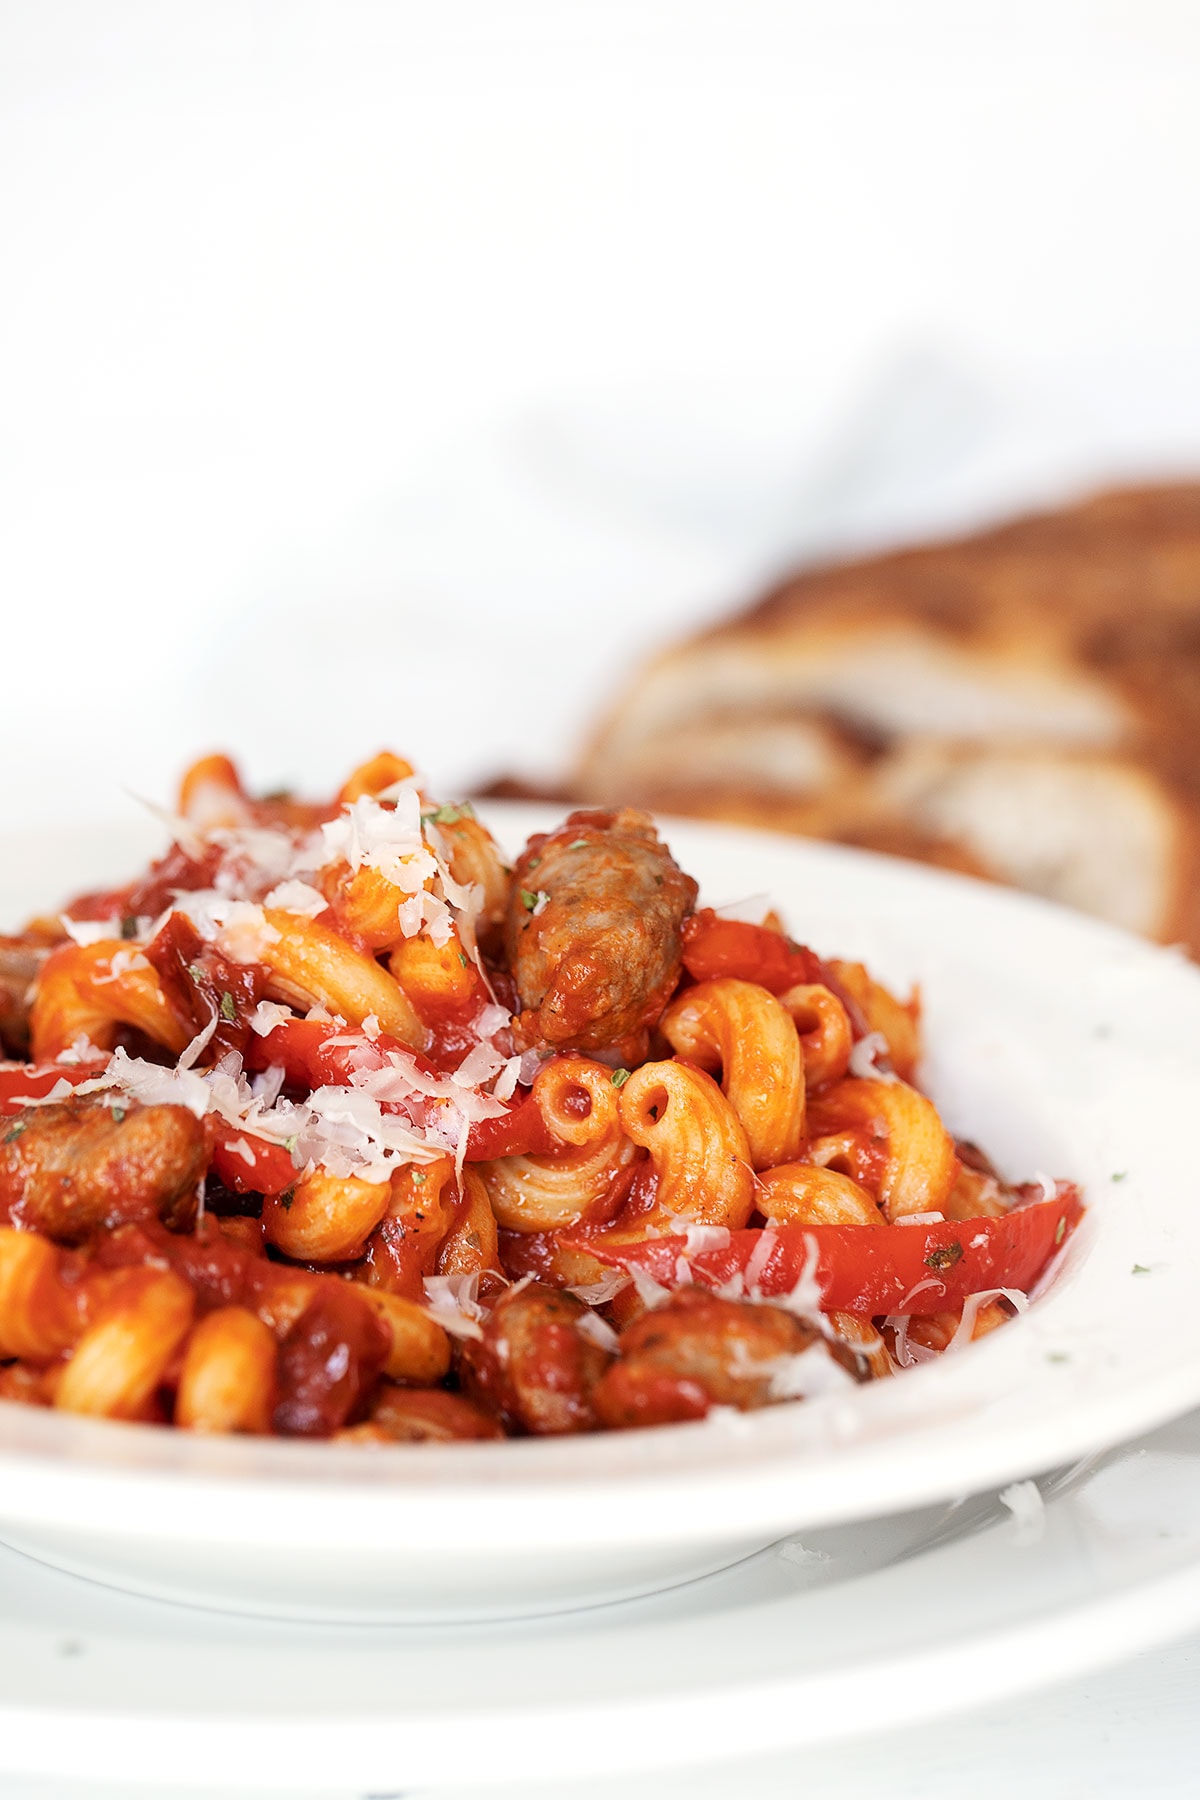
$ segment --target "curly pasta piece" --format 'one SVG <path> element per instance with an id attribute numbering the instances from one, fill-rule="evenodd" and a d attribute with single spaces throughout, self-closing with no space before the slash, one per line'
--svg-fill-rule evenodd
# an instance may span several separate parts
<path id="1" fill-rule="evenodd" d="M 499 848 L 488 829 L 462 808 L 455 808 L 456 818 L 448 821 L 445 809 L 434 815 L 434 823 L 446 847 L 446 860 L 452 876 L 458 883 L 477 887 L 480 910 L 476 919 L 476 931 L 479 941 L 496 948 L 506 917 L 510 876 L 502 860 Z"/>
<path id="2" fill-rule="evenodd" d="M 834 1310 L 824 1316 L 840 1343 L 848 1347 L 866 1368 L 873 1379 L 886 1378 L 895 1374 L 895 1366 L 882 1336 L 870 1320 L 848 1312 Z"/>
<path id="3" fill-rule="evenodd" d="M 406 895 L 379 870 L 367 864 L 353 871 L 346 862 L 338 862 L 322 873 L 319 886 L 329 902 L 339 927 L 352 935 L 374 951 L 386 950 L 401 941 L 403 934 L 399 919 L 399 908 Z"/>
<path id="4" fill-rule="evenodd" d="M 405 759 L 389 751 L 382 751 L 356 768 L 338 792 L 338 805 L 350 804 L 362 797 L 376 797 L 397 784 L 412 778 L 414 774 L 413 766 Z"/>
<path id="5" fill-rule="evenodd" d="M 749 1145 L 742 1124 L 715 1082 L 703 1071 L 676 1061 L 643 1063 L 620 1090 L 619 1106 L 622 1123 L 631 1141 L 649 1152 L 658 1182 L 654 1212 L 645 1216 L 671 1226 L 664 1214 L 737 1229 L 745 1225 L 754 1205 Z"/>
<path id="6" fill-rule="evenodd" d="M 318 1169 L 303 1177 L 284 1193 L 264 1199 L 262 1219 L 267 1240 L 287 1255 L 303 1262 L 329 1263 L 340 1262 L 357 1256 L 388 1210 L 392 1192 L 390 1182 L 372 1183 L 353 1176 L 336 1178 Z"/>
<path id="7" fill-rule="evenodd" d="M 224 829 L 238 829 L 251 823 L 253 816 L 252 804 L 246 794 L 236 767 L 227 755 L 214 754 L 199 759 L 185 772 L 180 785 L 178 807 L 180 815 L 200 831 L 207 832 Z"/>
<path id="8" fill-rule="evenodd" d="M 780 995 L 780 1003 L 792 1018 L 800 1037 L 807 1090 L 815 1090 L 845 1076 L 853 1043 L 852 1027 L 845 1006 L 828 988 L 820 984 L 797 984 Z"/>
<path id="9" fill-rule="evenodd" d="M 763 1169 L 796 1158 L 803 1143 L 805 1119 L 805 1071 L 796 1028 L 781 1002 L 760 985 L 733 978 L 716 978 L 689 988 L 665 1010 L 659 1027 L 676 1052 L 711 1072 L 720 1071 L 722 1089 L 746 1132 L 753 1168 Z"/>
<path id="10" fill-rule="evenodd" d="M 18 1358 L 33 1362 L 48 1362 L 57 1356 L 79 1337 L 82 1325 L 75 1294 L 64 1286 L 61 1275 L 62 1253 L 50 1240 L 36 1233 L 0 1227 L 0 1358 Z"/>
<path id="11" fill-rule="evenodd" d="M 177 1425 L 202 1433 L 268 1434 L 277 1395 L 276 1342 L 270 1330 L 251 1310 L 237 1305 L 222 1307 L 206 1315 L 194 1328 L 186 1345 L 173 1416 Z"/>
<path id="12" fill-rule="evenodd" d="M 373 1014 L 382 1030 L 410 1048 L 425 1052 L 432 1038 L 398 982 L 371 957 L 358 950 L 329 926 L 269 907 L 263 913 L 268 929 L 260 950 L 260 959 L 271 973 L 268 991 L 273 997 L 306 1008 L 318 1003 L 358 1027 Z"/>
<path id="13" fill-rule="evenodd" d="M 911 1081 L 921 1055 L 919 994 L 915 991 L 907 1002 L 902 1002 L 880 983 L 874 980 L 862 963 L 833 960 L 828 966 L 838 982 L 860 1009 L 870 1031 L 880 1033 L 886 1042 L 892 1068 L 902 1080 Z"/>
<path id="14" fill-rule="evenodd" d="M 481 1275 L 485 1288 L 503 1281 L 497 1227 L 484 1182 L 477 1169 L 464 1168 L 462 1194 L 453 1226 L 443 1240 L 436 1259 L 436 1273 L 448 1275 Z"/>
<path id="15" fill-rule="evenodd" d="M 623 1177 L 639 1152 L 622 1130 L 617 1091 L 611 1068 L 575 1054 L 554 1059 L 540 1070 L 533 1084 L 534 1099 L 548 1128 L 564 1145 L 563 1150 L 502 1158 L 478 1165 L 498 1225 L 505 1230 L 529 1233 L 559 1229 L 606 1211 L 604 1203 L 622 1194 Z"/>
<path id="16" fill-rule="evenodd" d="M 54 1391 L 54 1405 L 61 1410 L 121 1419 L 145 1418 L 156 1388 L 166 1375 L 191 1326 L 195 1299 L 190 1285 L 174 1272 L 146 1267 L 121 1271 L 94 1319 L 76 1343 L 72 1357 L 63 1369 Z"/>
<path id="17" fill-rule="evenodd" d="M 447 1156 L 421 1168 L 405 1165 L 392 1174 L 387 1211 L 367 1243 L 363 1277 L 372 1285 L 415 1300 L 423 1299 L 422 1278 L 433 1271 L 439 1248 L 455 1225 L 459 1209 L 452 1157 Z"/>
<path id="18" fill-rule="evenodd" d="M 450 1345 L 448 1335 L 423 1307 L 412 1301 L 379 1288 L 362 1285 L 355 1289 L 366 1298 L 388 1333 L 389 1345 L 383 1364 L 383 1373 L 392 1380 L 423 1386 L 433 1385 L 444 1378 L 450 1368 Z"/>
<path id="19" fill-rule="evenodd" d="M 815 1132 L 872 1134 L 882 1139 L 878 1195 L 888 1221 L 910 1214 L 941 1211 L 953 1190 L 960 1166 L 954 1144 L 929 1099 L 902 1081 L 848 1079 L 827 1091 L 812 1106 L 812 1122 Z"/>
<path id="20" fill-rule="evenodd" d="M 69 942 L 50 954 L 42 969 L 30 1015 L 31 1052 L 35 1061 L 53 1061 L 83 1036 L 99 1049 L 112 1050 L 121 1026 L 133 1026 L 178 1057 L 193 1036 L 188 1025 L 169 1004 L 156 971 L 142 953 L 119 940 L 104 940 L 85 946 Z"/>
<path id="21" fill-rule="evenodd" d="M 831 1224 L 882 1225 L 884 1221 L 878 1205 L 867 1190 L 848 1177 L 833 1170 L 799 1162 L 775 1167 L 760 1177 L 756 1195 L 757 1208 L 771 1224 L 796 1223 L 819 1225 Z"/>
<path id="22" fill-rule="evenodd" d="M 458 934 L 452 931 L 444 945 L 437 945 L 424 933 L 398 941 L 388 960 L 390 972 L 423 1015 L 450 1012 L 467 1006 L 474 1000 L 486 1001 L 487 993 L 476 966 L 466 954 Z"/>

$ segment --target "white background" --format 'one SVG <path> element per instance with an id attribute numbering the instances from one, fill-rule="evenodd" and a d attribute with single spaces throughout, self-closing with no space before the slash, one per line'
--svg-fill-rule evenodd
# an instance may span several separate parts
<path id="1" fill-rule="evenodd" d="M 790 554 L 960 523 L 1117 472 L 1199 467 L 1200 9 L 1184 0 L 850 0 L 823 5 L 663 0 L 370 3 L 366 0 L 6 0 L 0 13 L 0 824 L 119 816 L 127 788 L 162 800 L 192 754 L 227 745 L 263 787 L 291 777 L 327 789 L 348 763 L 386 743 L 417 757 L 447 791 L 504 768 L 545 776 L 562 769 L 619 673 L 648 646 L 733 603 Z M 998 1794 L 1194 1793 L 1194 1646 L 998 1715 L 939 1729 L 936 1751 L 896 1739 L 816 1759 L 808 1791 Z M 791 1773 L 774 1766 L 761 1791 L 790 1792 Z"/>
<path id="2" fill-rule="evenodd" d="M 339 0 L 8 0 L 0 9 L 0 596 L 4 610 L 0 822 L 117 812 L 125 786 L 164 799 L 188 757 L 219 742 L 241 753 L 256 784 L 294 777 L 327 788 L 344 764 L 386 742 L 410 752 L 448 789 L 505 768 L 559 771 L 619 673 L 641 649 L 737 599 L 791 550 L 974 517 L 1113 469 L 1187 465 L 1200 437 L 1197 329 L 1200 10 L 1185 0 L 850 0 L 828 5 L 668 0 L 413 4 Z"/>

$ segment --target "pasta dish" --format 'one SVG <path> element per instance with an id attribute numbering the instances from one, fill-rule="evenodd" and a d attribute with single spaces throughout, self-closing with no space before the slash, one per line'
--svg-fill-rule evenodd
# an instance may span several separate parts
<path id="1" fill-rule="evenodd" d="M 858 963 L 822 957 L 788 937 L 775 914 L 753 923 L 707 908 L 646 815 L 631 808 L 581 811 L 528 842 L 512 869 L 471 807 L 430 801 L 408 762 L 386 753 L 359 768 L 329 804 L 247 796 L 229 759 L 209 756 L 185 775 L 167 854 L 122 889 L 85 895 L 0 945 L 0 1396 L 2 1400 L 211 1433 L 281 1434 L 368 1444 L 572 1433 L 662 1424 L 815 1396 L 956 1352 L 1020 1312 L 1082 1214 L 1077 1187 L 1047 1178 L 1010 1186 L 974 1145 L 955 1140 L 918 1084 L 919 1000 L 892 995 Z"/>

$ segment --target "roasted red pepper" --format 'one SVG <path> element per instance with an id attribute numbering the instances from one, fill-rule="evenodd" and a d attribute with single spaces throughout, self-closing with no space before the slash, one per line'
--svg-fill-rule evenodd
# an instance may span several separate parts
<path id="1" fill-rule="evenodd" d="M 30 1099 L 44 1099 L 60 1080 L 73 1087 L 102 1075 L 107 1063 L 107 1057 L 90 1064 L 48 1064 L 0 1063 L 0 1115 L 12 1114 L 20 1110 Z"/>
<path id="2" fill-rule="evenodd" d="M 874 1316 L 891 1313 L 932 1314 L 961 1304 L 973 1293 L 1001 1287 L 1027 1291 L 1079 1221 L 1084 1208 L 1077 1186 L 1060 1182 L 1055 1197 L 997 1217 L 919 1225 L 781 1226 L 730 1232 L 728 1244 L 687 1254 L 687 1236 L 672 1235 L 631 1244 L 606 1243 L 604 1235 L 563 1237 L 568 1248 L 585 1250 L 600 1261 L 621 1268 L 638 1268 L 667 1288 L 694 1284 L 715 1289 L 753 1268 L 752 1290 L 764 1298 L 790 1293 L 807 1276 L 820 1296 L 820 1309 Z"/>
<path id="3" fill-rule="evenodd" d="M 281 1065 L 289 1085 L 313 1089 L 326 1085 L 352 1085 L 353 1074 L 386 1067 L 388 1051 L 400 1051 L 429 1076 L 437 1073 L 428 1061 L 395 1040 L 382 1035 L 372 1041 L 362 1033 L 320 1021 L 292 1020 L 279 1024 L 262 1038 L 252 1036 L 247 1047 L 247 1067 L 258 1070 Z M 503 1156 L 549 1151 L 561 1146 L 547 1129 L 531 1094 L 521 1091 L 504 1115 L 475 1122 L 469 1127 L 466 1151 L 467 1161 L 489 1160 Z M 418 1095 L 403 1110 L 423 1125 L 425 1109 Z"/>
<path id="4" fill-rule="evenodd" d="M 272 1143 L 245 1130 L 220 1121 L 215 1125 L 211 1167 L 223 1186 L 238 1194 L 255 1193 L 273 1195 L 281 1193 L 296 1182 L 298 1173 L 290 1153 L 284 1146 Z"/>
<path id="5" fill-rule="evenodd" d="M 724 918 L 709 908 L 699 910 L 684 922 L 682 960 L 687 972 L 696 982 L 729 977 L 755 982 L 777 995 L 796 985 L 821 983 L 827 978 L 824 966 L 813 951 L 795 943 L 782 933 L 760 925 Z"/>
<path id="6" fill-rule="evenodd" d="M 688 975 L 697 982 L 726 977 L 753 982 L 778 995 L 797 985 L 820 985 L 829 989 L 845 1006 L 855 1038 L 862 1037 L 870 1029 L 860 1007 L 826 963 L 809 948 L 768 927 L 722 917 L 711 909 L 702 909 L 684 922 L 682 960 Z"/>

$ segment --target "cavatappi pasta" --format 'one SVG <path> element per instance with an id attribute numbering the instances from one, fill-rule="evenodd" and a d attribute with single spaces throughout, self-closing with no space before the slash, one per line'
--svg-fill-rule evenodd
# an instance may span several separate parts
<path id="1" fill-rule="evenodd" d="M 889 994 L 858 964 L 822 960 L 768 920 L 754 925 L 708 910 L 641 812 L 582 812 L 529 842 L 513 869 L 469 806 L 430 802 L 408 763 L 385 753 L 358 770 L 329 804 L 249 799 L 227 758 L 207 757 L 185 776 L 171 848 L 126 888 L 84 896 L 0 946 L 0 1323 L 0 1399 L 114 1419 L 163 1423 L 198 1432 L 331 1437 L 361 1445 L 588 1431 L 701 1418 L 715 1406 L 751 1409 L 867 1380 L 957 1349 L 1017 1312 L 1080 1215 L 1079 1193 L 1065 1182 L 1008 1187 L 972 1146 L 956 1143 L 917 1084 L 918 1004 Z"/>

